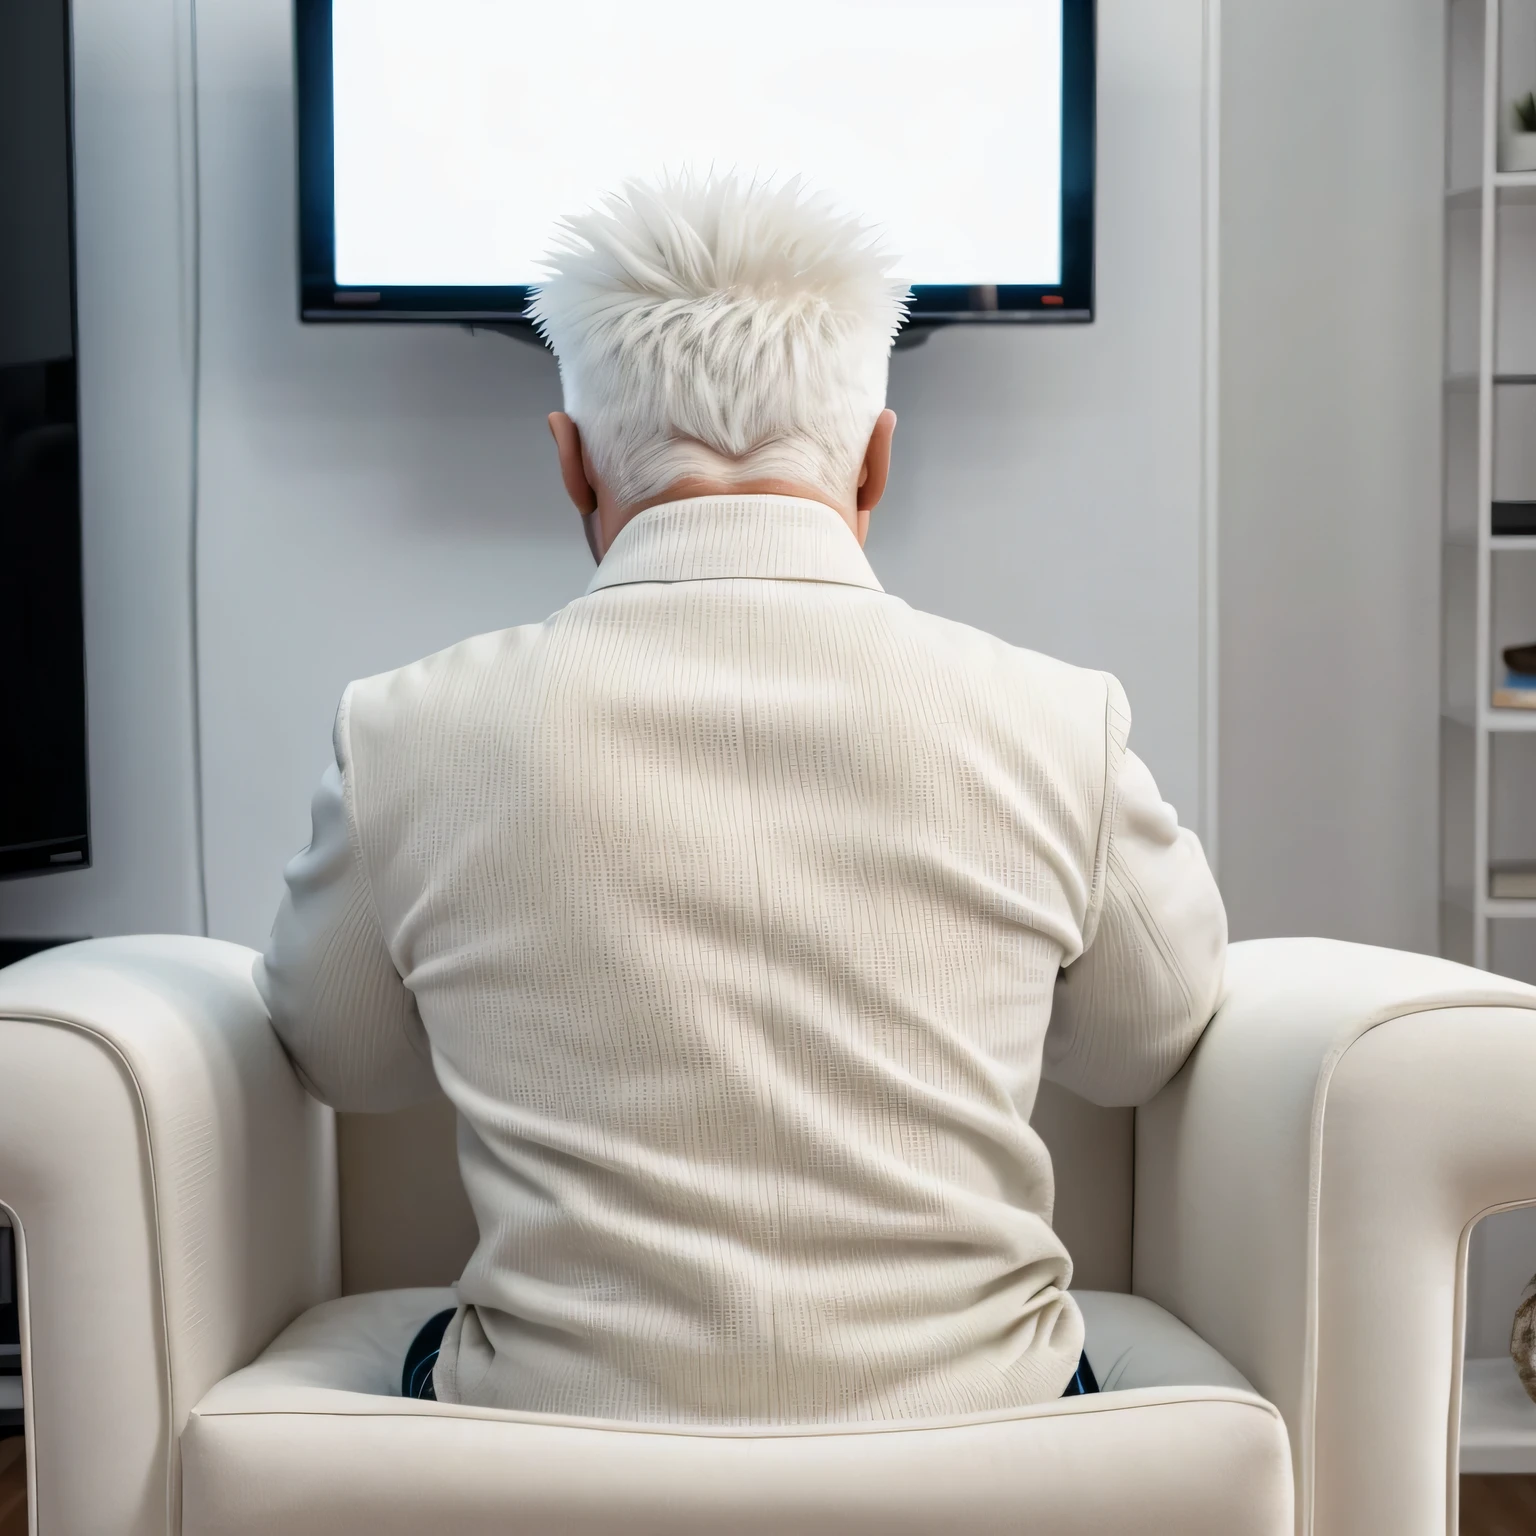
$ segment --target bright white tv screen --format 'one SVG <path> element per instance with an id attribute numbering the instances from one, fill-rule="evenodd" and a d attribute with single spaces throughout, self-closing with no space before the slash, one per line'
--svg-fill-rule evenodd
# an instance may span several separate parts
<path id="1" fill-rule="evenodd" d="M 570 0 L 537 6 L 509 0 L 300 0 L 301 135 L 309 141 L 330 130 L 330 283 L 338 290 L 522 289 L 537 282 L 561 216 L 593 204 L 629 177 L 711 166 L 778 180 L 797 175 L 884 230 L 907 280 L 921 287 L 1051 289 L 1064 285 L 1063 167 L 1084 145 L 1064 145 L 1067 34 L 1074 12 L 1087 8 L 1091 51 L 1091 0 L 779 0 L 772 8 L 713 0 Z M 325 10 L 330 59 L 302 56 L 319 53 L 315 11 Z"/>

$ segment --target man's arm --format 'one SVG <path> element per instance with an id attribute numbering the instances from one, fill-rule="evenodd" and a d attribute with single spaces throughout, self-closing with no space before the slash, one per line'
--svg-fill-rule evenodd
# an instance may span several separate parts
<path id="1" fill-rule="evenodd" d="M 389 954 L 368 886 L 356 830 L 347 741 L 348 692 L 338 713 L 334 736 L 337 762 L 325 772 L 312 804 L 312 841 L 285 869 L 287 887 L 264 958 L 256 964 L 255 977 L 277 1033 L 311 1093 L 341 1110 L 388 1111 L 428 1098 L 437 1088 L 427 1039 L 411 992 L 406 988 Z"/>
<path id="2" fill-rule="evenodd" d="M 1179 1070 L 1215 1010 L 1221 992 L 1227 939 L 1227 922 L 1222 900 L 1196 835 L 1179 826 L 1175 810 L 1163 801 L 1146 766 L 1128 750 L 1123 756 L 1106 811 L 1110 821 L 1097 926 L 1083 955 L 1059 974 L 1044 1055 L 1044 1075 L 1098 1105 L 1138 1105 L 1152 1098 Z"/>

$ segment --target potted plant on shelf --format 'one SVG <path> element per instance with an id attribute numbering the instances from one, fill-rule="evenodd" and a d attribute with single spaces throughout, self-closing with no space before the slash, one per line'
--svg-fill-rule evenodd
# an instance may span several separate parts
<path id="1" fill-rule="evenodd" d="M 1503 167 L 1504 171 L 1536 171 L 1536 92 L 1528 92 L 1524 98 L 1516 100 L 1513 105 L 1513 128 L 1506 141 Z"/>

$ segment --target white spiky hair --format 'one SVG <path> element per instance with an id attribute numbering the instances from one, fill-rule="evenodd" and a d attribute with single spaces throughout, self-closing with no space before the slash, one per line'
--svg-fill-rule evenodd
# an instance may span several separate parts
<path id="1" fill-rule="evenodd" d="M 594 209 L 565 219 L 528 310 L 559 360 L 566 410 L 577 423 L 595 467 L 621 506 L 658 496 L 686 475 L 734 483 L 770 477 L 805 484 L 842 498 L 853 486 L 876 418 L 884 405 L 890 348 L 905 311 L 908 288 L 890 275 L 891 258 L 876 233 L 794 179 L 778 186 L 741 177 L 682 173 L 652 185 L 631 179 Z"/>

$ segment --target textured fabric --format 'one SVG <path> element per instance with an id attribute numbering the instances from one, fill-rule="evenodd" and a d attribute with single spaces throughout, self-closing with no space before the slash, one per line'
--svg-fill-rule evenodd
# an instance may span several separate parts
<path id="1" fill-rule="evenodd" d="M 1168 1081 L 1198 1037 L 1220 991 L 1226 920 L 1202 854 L 1125 745 L 1130 717 L 1119 685 L 913 609 L 881 590 L 849 529 L 829 507 L 789 498 L 745 497 L 676 502 L 647 510 L 622 530 L 587 593 L 542 623 L 484 636 L 348 690 L 336 721 L 336 762 L 316 795 L 313 843 L 296 860 L 260 978 L 277 1029 L 315 1093 L 342 1108 L 390 1109 L 442 1086 L 459 1111 L 462 1174 L 481 1232 L 435 1372 L 439 1400 L 620 1419 L 727 1424 L 881 1419 L 985 1411 L 1057 1398 L 1083 1347 L 1067 1255 L 1051 1230 L 1052 1168 L 1028 1121 L 1042 1071 L 1097 1103 L 1137 1103 Z"/>

